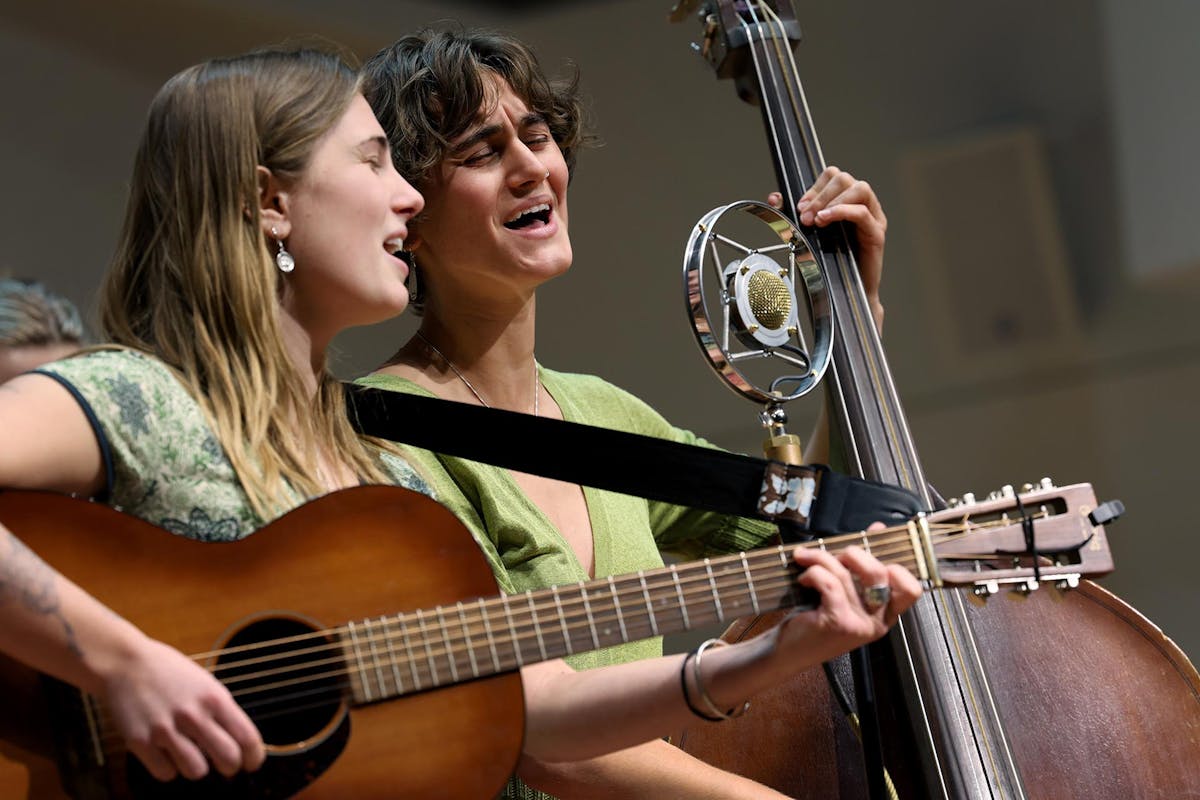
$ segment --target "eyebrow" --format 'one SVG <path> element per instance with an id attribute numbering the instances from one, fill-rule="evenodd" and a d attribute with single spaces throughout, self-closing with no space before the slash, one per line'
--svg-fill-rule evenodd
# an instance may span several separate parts
<path id="1" fill-rule="evenodd" d="M 452 147 L 450 155 L 459 155 L 479 143 L 492 137 L 502 130 L 502 126 L 497 123 L 480 128 Z M 539 124 L 543 124 L 547 122 L 545 115 L 535 112 L 529 112 L 520 119 L 518 126 L 518 130 L 524 130 Z"/>
<path id="2" fill-rule="evenodd" d="M 385 152 L 389 152 L 390 146 L 386 136 L 378 135 L 362 140 L 358 145 L 358 149 L 368 148 L 373 146 L 381 149 Z"/>

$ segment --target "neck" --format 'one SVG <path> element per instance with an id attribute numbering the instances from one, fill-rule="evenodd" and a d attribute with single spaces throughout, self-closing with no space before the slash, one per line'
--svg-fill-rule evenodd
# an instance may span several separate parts
<path id="1" fill-rule="evenodd" d="M 284 313 L 280 316 L 284 347 L 297 373 L 308 391 L 315 396 L 321 375 L 324 373 L 326 352 L 328 340 L 316 338 L 290 314 Z"/>
<path id="2" fill-rule="evenodd" d="M 491 317 L 459 312 L 451 320 L 429 308 L 418 333 L 406 343 L 382 370 L 408 378 L 446 398 L 532 414 L 544 399 L 535 372 L 535 329 L 533 300 L 517 314 Z"/>
<path id="3" fill-rule="evenodd" d="M 380 371 L 406 378 L 447 399 L 532 414 L 546 401 L 535 372 L 534 339 L 534 303 L 532 299 L 515 313 L 489 315 L 459 311 L 449 315 L 436 308 L 427 308 L 418 333 L 405 344 Z"/>

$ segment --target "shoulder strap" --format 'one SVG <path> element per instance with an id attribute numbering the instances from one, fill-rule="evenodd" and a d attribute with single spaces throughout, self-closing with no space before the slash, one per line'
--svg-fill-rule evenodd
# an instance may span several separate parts
<path id="1" fill-rule="evenodd" d="M 897 524 L 922 511 L 920 498 L 903 488 L 844 476 L 822 465 L 797 466 L 620 431 L 346 383 L 351 422 L 361 433 L 450 455 L 597 488 L 732 515 L 765 519 L 779 523 L 782 530 L 836 532 L 862 530 L 874 521 Z"/>

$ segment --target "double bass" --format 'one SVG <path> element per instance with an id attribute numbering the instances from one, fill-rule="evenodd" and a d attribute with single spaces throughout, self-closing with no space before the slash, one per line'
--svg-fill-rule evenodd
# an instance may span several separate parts
<path id="1" fill-rule="evenodd" d="M 696 756 L 800 798 L 1104 798 L 1200 796 L 1200 676 L 1179 648 L 1134 608 L 1087 580 L 1061 584 L 1033 582 L 999 593 L 930 589 L 884 642 L 872 646 L 868 660 L 879 723 L 858 733 L 841 708 L 854 709 L 837 675 L 811 670 L 756 701 L 757 710 L 721 725 L 694 726 L 681 733 L 680 746 Z M 839 468 L 857 476 L 904 487 L 920 496 L 926 509 L 935 507 L 854 263 L 851 231 L 833 226 L 820 230 L 799 226 L 824 273 L 835 321 L 831 364 L 825 382 Z M 732 78 L 742 98 L 760 106 L 785 207 L 788 211 L 826 166 L 792 55 L 801 33 L 788 0 L 709 0 L 698 10 L 703 29 L 700 51 L 722 78 Z M 859 734 L 880 753 L 886 773 L 875 781 L 865 770 Z M 735 624 L 725 635 L 734 639 L 755 635 L 775 620 L 759 617 Z M 696 2 L 681 2 L 673 16 L 678 20 L 694 9 Z"/>

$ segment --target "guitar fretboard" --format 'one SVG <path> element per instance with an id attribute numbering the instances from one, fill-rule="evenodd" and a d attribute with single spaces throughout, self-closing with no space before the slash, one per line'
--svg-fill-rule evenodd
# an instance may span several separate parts
<path id="1" fill-rule="evenodd" d="M 797 605 L 796 568 L 790 556 L 791 548 L 774 547 L 622 576 L 381 617 L 346 625 L 340 636 L 348 665 L 352 695 L 357 703 L 367 703 L 517 669 L 524 665 L 731 620 L 736 618 Z M 838 537 L 839 543 L 856 543 L 870 549 L 872 533 Z M 912 547 L 905 540 L 900 557 L 911 557 Z M 824 547 L 827 542 L 819 540 L 810 546 Z"/>

